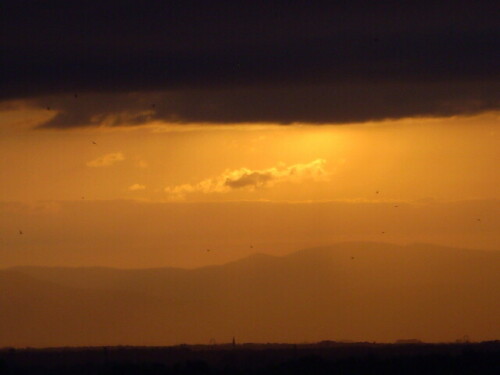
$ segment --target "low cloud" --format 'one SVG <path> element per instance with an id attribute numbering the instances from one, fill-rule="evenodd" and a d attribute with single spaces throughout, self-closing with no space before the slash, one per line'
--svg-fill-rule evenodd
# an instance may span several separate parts
<path id="1" fill-rule="evenodd" d="M 57 113 L 45 119 L 38 127 L 45 128 L 66 129 L 80 127 L 93 127 L 140 126 L 154 123 L 183 124 L 224 124 L 233 126 L 244 123 L 311 124 L 339 124 L 413 117 L 444 117 L 456 115 L 470 115 L 500 108 L 499 90 L 500 84 L 494 80 L 488 81 L 479 80 L 451 81 L 432 79 L 423 82 L 413 79 L 398 81 L 391 80 L 354 82 L 344 81 L 330 82 L 327 78 L 323 83 L 299 82 L 289 86 L 277 84 L 229 87 L 213 87 L 152 91 L 145 91 L 138 94 L 116 92 L 82 93 L 76 101 L 71 95 L 53 95 L 27 100 L 25 104 L 37 108 L 51 107 Z"/>
<path id="2" fill-rule="evenodd" d="M 148 168 L 149 166 L 149 164 L 145 161 L 141 159 L 139 159 L 133 164 L 138 168 L 143 168 L 141 169 Z"/>
<path id="3" fill-rule="evenodd" d="M 326 159 L 317 159 L 308 163 L 300 163 L 288 166 L 281 164 L 277 166 L 265 169 L 257 170 L 253 170 L 246 168 L 242 168 L 234 170 L 227 170 L 221 175 L 203 180 L 195 184 L 184 184 L 165 188 L 165 192 L 176 198 L 181 198 L 190 193 L 225 193 L 233 190 L 242 189 L 253 191 L 260 188 L 271 187 L 278 183 L 287 182 L 292 182 L 299 183 L 305 180 L 319 181 L 328 179 L 328 174 L 324 167 L 326 163 Z"/>
<path id="4" fill-rule="evenodd" d="M 124 155 L 120 152 L 116 152 L 118 153 L 110 153 L 88 162 L 85 164 L 89 167 L 108 167 L 113 165 L 118 162 L 125 160 L 125 159 Z"/>
<path id="5" fill-rule="evenodd" d="M 145 190 L 146 188 L 146 186 L 141 184 L 134 184 L 130 186 L 129 186 L 128 190 L 131 191 L 138 191 Z"/>

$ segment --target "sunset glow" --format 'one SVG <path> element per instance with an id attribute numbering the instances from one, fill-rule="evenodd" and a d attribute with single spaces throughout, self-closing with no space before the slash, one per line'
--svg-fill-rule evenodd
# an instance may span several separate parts
<path id="1" fill-rule="evenodd" d="M 498 61 L 498 24 L 492 3 L 464 1 L 451 7 L 431 2 L 390 4 L 364 1 L 346 4 L 239 2 L 226 4 L 179 2 L 60 2 L 55 6 L 9 1 L 5 16 L 0 96 L 0 347 L 171 345 L 237 340 L 249 342 L 313 342 L 322 340 L 388 342 L 413 338 L 430 342 L 451 342 L 470 335 L 476 341 L 500 339 L 500 92 Z"/>

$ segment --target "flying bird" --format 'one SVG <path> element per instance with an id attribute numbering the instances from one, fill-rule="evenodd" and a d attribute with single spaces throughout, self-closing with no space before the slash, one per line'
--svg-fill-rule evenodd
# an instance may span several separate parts
<path id="1" fill-rule="evenodd" d="M 92 144 L 96 145 L 98 144 L 94 141 L 92 141 Z"/>
<path id="2" fill-rule="evenodd" d="M 19 235 L 23 235 L 23 231 L 21 230 L 19 230 Z"/>

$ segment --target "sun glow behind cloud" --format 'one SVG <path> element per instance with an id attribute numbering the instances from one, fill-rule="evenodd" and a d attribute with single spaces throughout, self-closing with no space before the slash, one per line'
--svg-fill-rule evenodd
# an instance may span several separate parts
<path id="1" fill-rule="evenodd" d="M 147 199 L 153 201 L 167 201 L 184 196 L 187 201 L 224 200 L 318 201 L 333 200 L 409 200 L 428 198 L 442 199 L 498 198 L 498 175 L 493 167 L 499 163 L 498 113 L 487 113 L 478 116 L 425 119 L 408 119 L 341 126 L 315 126 L 307 125 L 279 126 L 275 124 L 205 125 L 181 125 L 154 123 L 144 126 L 79 128 L 65 131 L 47 130 L 32 131 L 12 126 L 1 140 L 1 164 L 3 181 L 0 192 L 4 200 L 88 199 Z M 282 183 L 292 181 L 286 168 L 320 160 L 328 162 L 315 164 L 330 179 L 308 178 L 299 183 Z M 10 106 L 1 113 L 12 125 L 28 115 L 20 112 L 14 116 Z M 128 189 L 135 184 L 149 187 L 145 189 Z M 20 146 L 29 149 L 30 153 L 19 153 Z M 219 191 L 225 194 L 206 194 Z"/>
<path id="2" fill-rule="evenodd" d="M 468 0 L 453 4 L 434 2 L 309 2 L 307 7 L 281 2 L 196 2 L 182 1 L 140 2 L 59 2 L 57 7 L 38 6 L 36 1 L 7 0 L 2 25 L 2 79 L 0 83 L 0 268 L 26 265 L 123 268 L 204 267 L 236 261 L 228 268 L 209 267 L 192 273 L 178 270 L 147 270 L 135 281 L 116 270 L 83 270 L 72 285 L 42 278 L 33 283 L 13 269 L 0 275 L 0 347 L 32 347 L 32 337 L 42 346 L 73 346 L 154 345 L 219 341 L 236 334 L 241 342 L 295 342 L 348 339 L 383 342 L 409 337 L 448 342 L 466 334 L 475 339 L 495 339 L 499 332 L 500 292 L 495 266 L 500 254 L 500 137 L 500 84 L 497 57 L 500 46 L 494 1 Z M 260 257 L 237 261 L 252 254 L 283 255 L 310 247 L 328 247 L 336 242 L 343 250 L 324 257 L 325 249 L 280 260 Z M 435 243 L 455 247 L 445 251 L 426 245 L 393 249 L 390 244 Z M 352 241 L 374 242 L 365 251 Z M 45 270 L 66 280 L 65 270 Z"/>
<path id="3" fill-rule="evenodd" d="M 275 167 L 259 170 L 253 170 L 246 168 L 241 168 L 234 170 L 227 170 L 220 175 L 212 178 L 208 178 L 195 184 L 184 184 L 165 188 L 165 192 L 170 195 L 173 199 L 182 199 L 187 194 L 195 192 L 201 192 L 205 194 L 216 193 L 224 193 L 236 189 L 246 189 L 252 191 L 262 188 L 271 187 L 279 183 L 288 182 L 293 182 L 298 183 L 309 180 L 316 181 L 324 181 L 328 180 L 328 174 L 324 168 L 326 160 L 322 159 L 318 159 L 307 163 L 301 163 L 288 166 L 281 164 Z"/>

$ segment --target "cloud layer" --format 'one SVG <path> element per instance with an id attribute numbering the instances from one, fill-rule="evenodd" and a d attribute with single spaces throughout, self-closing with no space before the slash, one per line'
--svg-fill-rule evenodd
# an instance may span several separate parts
<path id="1" fill-rule="evenodd" d="M 146 186 L 141 184 L 136 184 L 138 183 L 134 184 L 130 186 L 129 186 L 128 190 L 131 191 L 138 191 L 145 190 L 146 188 Z"/>
<path id="2" fill-rule="evenodd" d="M 288 166 L 280 165 L 266 169 L 258 170 L 253 170 L 246 168 L 242 168 L 234 170 L 227 170 L 220 175 L 215 177 L 206 179 L 196 184 L 184 184 L 165 188 L 165 192 L 173 198 L 183 198 L 186 194 L 193 193 L 223 193 L 238 189 L 254 190 L 260 188 L 269 187 L 282 182 L 301 182 L 305 180 L 311 180 L 316 181 L 328 179 L 328 174 L 325 169 L 326 160 L 322 159 L 317 159 L 308 163 L 301 163 Z"/>
<path id="3" fill-rule="evenodd" d="M 109 153 L 88 162 L 85 164 L 89 167 L 108 167 L 113 165 L 117 163 L 118 162 L 125 160 L 125 159 L 124 155 L 120 152 L 116 152 L 118 153 Z"/>
<path id="4" fill-rule="evenodd" d="M 63 128 L 106 124 L 110 126 L 140 124 L 155 120 L 184 123 L 197 122 L 215 122 L 340 123 L 403 117 L 453 115 L 500 108 L 500 91 L 498 57 L 500 35 L 494 2 L 482 0 L 398 2 L 351 1 L 348 5 L 337 2 L 277 2 L 251 1 L 246 2 L 140 1 L 73 2 L 56 1 L 50 6 L 34 1 L 7 0 L 3 10 L 1 100 L 30 99 L 35 104 L 59 111 L 55 118 L 46 123 L 46 127 Z"/>

